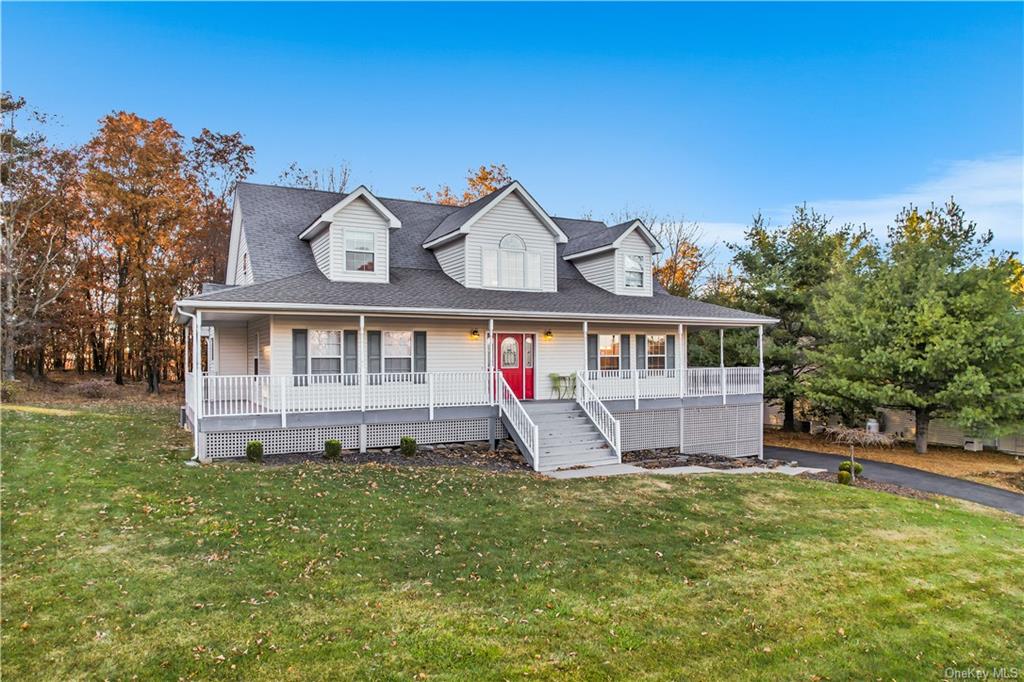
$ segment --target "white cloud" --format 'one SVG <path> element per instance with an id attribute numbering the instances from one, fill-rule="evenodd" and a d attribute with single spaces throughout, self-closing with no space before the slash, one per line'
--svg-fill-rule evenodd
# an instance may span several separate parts
<path id="1" fill-rule="evenodd" d="M 807 204 L 822 213 L 832 216 L 834 224 L 865 224 L 879 236 L 884 237 L 886 227 L 892 223 L 903 207 L 912 204 L 921 207 L 944 203 L 952 196 L 964 210 L 968 219 L 975 221 L 981 230 L 991 230 L 994 234 L 994 248 L 1024 252 L 1024 156 L 1002 156 L 993 158 L 953 162 L 927 180 L 888 194 L 872 198 L 807 200 Z M 701 221 L 706 243 L 742 240 L 746 223 Z M 790 219 L 793 205 L 803 202 L 799 199 L 792 199 L 789 205 L 763 212 L 773 224 L 784 224 Z M 715 259 L 724 264 L 728 259 L 728 249 L 719 248 Z"/>

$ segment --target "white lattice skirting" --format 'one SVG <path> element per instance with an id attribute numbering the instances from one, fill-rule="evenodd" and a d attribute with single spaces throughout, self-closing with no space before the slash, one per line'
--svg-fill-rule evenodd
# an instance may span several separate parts
<path id="1" fill-rule="evenodd" d="M 273 429 L 210 433 L 206 434 L 206 457 L 217 459 L 244 456 L 247 443 L 254 440 L 262 442 L 265 454 L 278 454 L 322 452 L 326 440 L 336 439 L 340 441 L 343 449 L 357 449 L 359 445 L 359 427 L 355 425 L 335 426 Z M 452 443 L 488 440 L 488 418 L 393 424 L 370 424 L 366 426 L 367 447 L 392 447 L 398 445 L 402 436 L 413 436 L 419 444 Z M 507 434 L 499 423 L 497 437 L 504 438 Z"/>
<path id="2" fill-rule="evenodd" d="M 623 451 L 673 447 L 678 447 L 686 454 L 710 454 L 734 457 L 757 456 L 761 453 L 761 418 L 762 408 L 760 404 L 687 408 L 676 410 L 640 411 L 623 412 L 615 415 L 620 422 Z"/>

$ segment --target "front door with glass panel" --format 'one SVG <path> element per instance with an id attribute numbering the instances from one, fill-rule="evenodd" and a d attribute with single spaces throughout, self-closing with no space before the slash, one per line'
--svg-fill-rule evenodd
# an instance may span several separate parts
<path id="1" fill-rule="evenodd" d="M 499 333 L 497 337 L 496 356 L 496 365 L 515 395 L 520 399 L 534 399 L 534 345 L 535 339 L 533 334 L 515 334 Z"/>

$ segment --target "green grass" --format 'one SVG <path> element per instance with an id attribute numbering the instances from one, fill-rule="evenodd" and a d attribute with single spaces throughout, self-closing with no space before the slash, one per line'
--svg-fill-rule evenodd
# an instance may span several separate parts
<path id="1" fill-rule="evenodd" d="M 947 666 L 1021 666 L 1024 637 L 1024 526 L 1021 519 L 950 501 L 922 501 L 784 477 L 641 477 L 559 482 L 523 474 L 491 474 L 465 469 L 303 466 L 264 469 L 248 464 L 186 468 L 191 437 L 174 427 L 175 412 L 168 409 L 83 410 L 71 415 L 3 410 L 2 670 L 7 679 L 144 678 L 315 679 L 319 678 L 438 679 L 650 677 L 672 679 L 747 677 L 755 670 L 761 679 L 936 679 Z"/>

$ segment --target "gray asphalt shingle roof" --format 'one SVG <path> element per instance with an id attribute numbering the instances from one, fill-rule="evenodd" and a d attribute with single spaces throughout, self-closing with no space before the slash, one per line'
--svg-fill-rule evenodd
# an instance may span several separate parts
<path id="1" fill-rule="evenodd" d="M 317 268 L 309 244 L 296 237 L 305 227 L 345 196 L 337 193 L 240 182 L 236 190 L 255 283 L 205 292 L 188 300 L 208 301 L 413 308 L 516 311 L 546 313 L 582 313 L 633 316 L 770 320 L 762 316 L 669 295 L 656 285 L 654 297 L 619 297 L 586 281 L 573 264 L 562 260 L 563 252 L 579 238 L 610 229 L 598 221 L 552 217 L 569 238 L 568 244 L 559 244 L 557 262 L 558 292 L 517 292 L 467 288 L 445 275 L 432 252 L 422 247 L 445 219 L 464 208 L 380 197 L 380 201 L 402 221 L 402 227 L 390 231 L 390 283 L 331 282 Z"/>
<path id="2" fill-rule="evenodd" d="M 567 244 L 563 255 L 572 255 L 611 245 L 617 239 L 624 234 L 635 221 L 631 220 L 614 226 L 600 228 L 574 238 Z"/>

